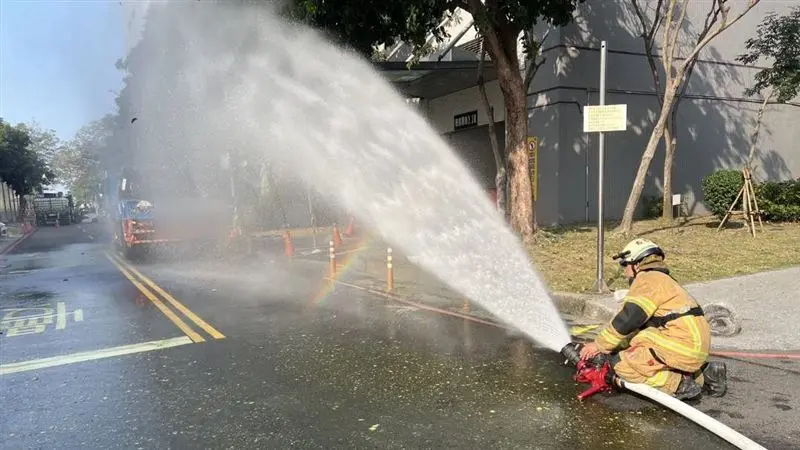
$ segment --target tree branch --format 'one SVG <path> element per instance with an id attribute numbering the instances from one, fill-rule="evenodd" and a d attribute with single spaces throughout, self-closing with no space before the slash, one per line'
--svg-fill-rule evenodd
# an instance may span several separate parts
<path id="1" fill-rule="evenodd" d="M 671 0 L 667 6 L 667 12 L 665 20 L 664 35 L 664 43 L 662 51 L 662 63 L 665 69 L 665 73 L 668 83 L 672 76 L 671 72 L 672 66 L 672 57 L 673 53 L 670 47 L 671 37 L 674 10 L 678 0 Z"/>
<path id="2" fill-rule="evenodd" d="M 768 103 L 771 100 L 775 93 L 774 89 L 770 89 L 769 95 L 765 96 L 757 115 L 756 125 L 751 137 L 750 147 L 746 163 L 746 167 L 752 170 L 752 165 L 755 154 L 757 142 L 762 121 L 763 116 Z"/>
<path id="3" fill-rule="evenodd" d="M 686 92 L 697 61 L 697 53 L 693 59 L 684 61 L 684 74 L 680 91 L 676 96 L 675 103 L 671 112 L 671 119 L 670 124 L 674 130 L 678 107 Z M 726 16 L 723 3 L 728 0 L 714 0 L 704 22 L 704 26 L 698 35 L 695 46 L 699 45 L 705 38 L 714 24 L 716 23 L 720 15 Z"/>
<path id="4" fill-rule="evenodd" d="M 652 51 L 655 40 L 653 38 L 662 20 L 661 11 L 664 0 L 658 0 L 656 11 L 652 27 L 648 29 L 647 20 L 641 8 L 636 0 L 632 0 L 633 7 L 642 27 L 641 35 L 643 42 L 647 60 L 651 70 L 656 92 L 659 93 L 657 96 L 660 106 L 663 104 L 663 97 L 660 93 L 662 92 L 661 84 L 658 69 L 655 62 L 655 58 Z"/>
<path id="5" fill-rule="evenodd" d="M 494 115 L 486 92 L 483 73 L 486 50 L 482 41 L 481 46 L 481 59 L 479 63 L 478 76 L 477 82 L 483 106 L 488 117 L 489 121 L 489 130 L 491 145 L 498 172 L 504 168 L 503 158 L 499 150 L 499 146 L 494 131 Z"/>
<path id="6" fill-rule="evenodd" d="M 510 61 L 507 56 L 506 51 L 498 36 L 497 31 L 493 25 L 486 21 L 490 20 L 488 16 L 490 12 L 484 4 L 479 0 L 467 0 L 469 9 L 467 11 L 475 18 L 477 27 L 482 37 L 489 46 L 489 53 L 492 57 L 496 68 L 499 69 L 499 66 L 507 66 Z"/>
<path id="7" fill-rule="evenodd" d="M 671 41 L 669 45 L 670 50 L 670 54 L 674 54 L 675 48 L 677 44 L 677 40 L 680 35 L 680 31 L 684 22 L 687 10 L 687 5 L 689 0 L 684 0 L 680 7 L 681 9 L 679 18 L 677 24 L 674 25 L 675 26 L 674 33 L 671 37 Z M 669 27 L 673 26 L 671 23 L 666 25 Z"/>
<path id="8" fill-rule="evenodd" d="M 531 32 L 527 31 L 523 33 L 523 38 L 526 42 L 526 48 L 532 52 L 535 48 L 535 54 L 529 54 L 526 63 L 524 82 L 525 92 L 528 93 L 533 79 L 541 66 L 546 62 L 546 58 L 543 57 L 537 61 L 537 59 L 542 53 L 542 47 L 544 42 L 551 32 L 551 28 L 548 28 L 538 44 L 535 42 Z"/>
<path id="9" fill-rule="evenodd" d="M 722 18 L 719 28 L 710 33 L 704 37 L 686 59 L 686 61 L 695 58 L 706 45 L 718 35 L 740 20 L 743 16 L 759 3 L 761 0 L 750 0 L 750 2 L 745 10 L 741 12 L 729 22 L 727 19 L 728 8 L 721 4 L 720 7 L 720 14 Z"/>
<path id="10" fill-rule="evenodd" d="M 651 52 L 655 41 L 653 39 L 663 20 L 662 11 L 664 0 L 658 0 L 655 9 L 655 16 L 651 27 L 648 29 L 646 17 L 638 3 L 637 0 L 632 0 L 633 7 L 642 27 L 642 32 L 641 37 L 645 40 Z"/>
<path id="11" fill-rule="evenodd" d="M 477 78 L 477 85 L 480 95 L 482 105 L 488 118 L 489 124 L 488 128 L 489 132 L 490 145 L 492 150 L 496 165 L 496 177 L 495 181 L 497 192 L 497 206 L 505 215 L 505 207 L 506 193 L 505 195 L 506 172 L 504 159 L 501 154 L 495 128 L 495 123 L 493 111 L 489 101 L 485 87 L 483 70 L 486 54 L 485 43 L 483 37 L 481 37 L 480 50 L 480 57 Z"/>
<path id="12" fill-rule="evenodd" d="M 698 43 L 703 39 L 710 29 L 713 24 L 716 23 L 720 15 L 724 12 L 724 8 L 723 3 L 727 0 L 714 0 L 704 22 L 704 27 L 701 32 L 698 38 Z"/>

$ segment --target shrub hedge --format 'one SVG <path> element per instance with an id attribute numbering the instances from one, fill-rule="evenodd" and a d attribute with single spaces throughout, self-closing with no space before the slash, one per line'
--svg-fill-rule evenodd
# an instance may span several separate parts
<path id="1" fill-rule="evenodd" d="M 704 203 L 707 209 L 718 218 L 722 219 L 730 206 L 735 199 L 744 182 L 742 172 L 737 170 L 729 169 L 716 171 L 710 174 L 702 180 L 702 188 L 704 196 Z"/>
<path id="2" fill-rule="evenodd" d="M 764 182 L 755 186 L 756 198 L 765 220 L 776 222 L 795 222 L 800 221 L 800 178 L 793 180 Z M 738 170 L 727 169 L 715 171 L 702 180 L 702 188 L 704 196 L 704 204 L 711 213 L 722 219 L 744 183 L 742 172 Z"/>

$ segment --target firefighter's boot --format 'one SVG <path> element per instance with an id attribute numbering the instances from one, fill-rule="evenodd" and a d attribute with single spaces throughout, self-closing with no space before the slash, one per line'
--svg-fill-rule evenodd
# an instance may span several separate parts
<path id="1" fill-rule="evenodd" d="M 710 397 L 720 397 L 724 396 L 727 390 L 727 368 L 725 362 L 715 361 L 708 361 L 702 370 L 704 381 L 703 390 L 707 392 Z"/>
<path id="2" fill-rule="evenodd" d="M 688 375 L 683 375 L 680 383 L 674 395 L 675 398 L 683 401 L 696 399 L 698 397 L 702 394 L 702 388 L 694 379 L 694 378 Z"/>

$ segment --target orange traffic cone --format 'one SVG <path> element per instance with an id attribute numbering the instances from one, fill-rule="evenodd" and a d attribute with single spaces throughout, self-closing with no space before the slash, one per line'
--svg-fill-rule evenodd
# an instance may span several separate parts
<path id="1" fill-rule="evenodd" d="M 332 234 L 334 244 L 334 248 L 338 248 L 341 247 L 342 243 L 342 238 L 337 225 L 334 225 Z"/>
<path id="2" fill-rule="evenodd" d="M 290 232 L 287 229 L 284 233 L 284 243 L 285 253 L 287 257 L 291 258 L 293 255 L 294 251 L 294 247 L 291 238 Z"/>
<path id="3" fill-rule="evenodd" d="M 350 237 L 354 235 L 354 222 L 355 220 L 353 216 L 351 216 L 350 221 L 345 231 L 344 230 L 344 234 L 346 237 Z"/>

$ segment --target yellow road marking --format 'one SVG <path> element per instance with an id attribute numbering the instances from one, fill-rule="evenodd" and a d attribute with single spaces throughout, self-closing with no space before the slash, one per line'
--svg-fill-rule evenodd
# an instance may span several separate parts
<path id="1" fill-rule="evenodd" d="M 174 307 L 182 313 L 210 335 L 216 339 L 223 339 L 225 336 L 209 324 L 195 314 L 170 294 L 159 286 L 153 281 L 136 269 L 136 268 L 117 258 L 119 262 L 136 275 L 139 279 L 143 281 L 170 303 Z"/>
<path id="2" fill-rule="evenodd" d="M 107 254 L 106 256 L 128 280 L 132 282 L 137 289 L 144 295 L 168 318 L 195 343 L 203 342 L 206 340 L 190 327 L 174 313 L 148 289 L 132 276 L 130 272 L 116 261 L 112 256 Z"/>
<path id="3" fill-rule="evenodd" d="M 181 336 L 176 338 L 154 341 L 90 351 L 76 353 L 21 362 L 0 365 L 0 376 L 20 372 L 93 360 L 168 348 L 192 343 L 191 339 L 185 336 Z"/>

